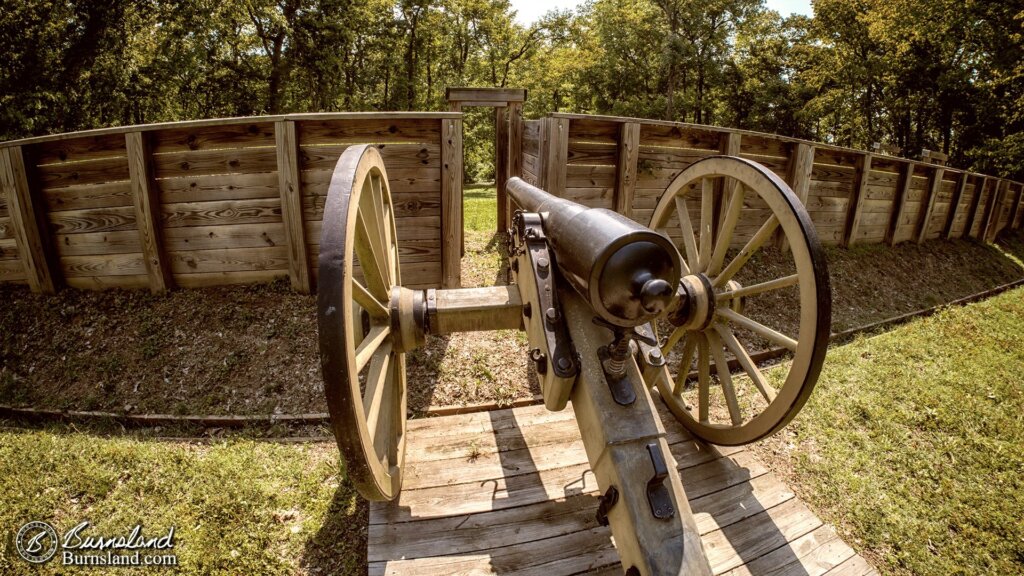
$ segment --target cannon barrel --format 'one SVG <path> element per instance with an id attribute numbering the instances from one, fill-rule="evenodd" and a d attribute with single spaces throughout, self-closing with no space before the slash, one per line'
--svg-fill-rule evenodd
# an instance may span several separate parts
<path id="1" fill-rule="evenodd" d="M 675 295 L 681 274 L 680 255 L 668 238 L 610 210 L 586 207 L 568 200 L 554 196 L 518 178 L 511 178 L 507 184 L 507 191 L 523 210 L 540 213 L 545 234 L 552 248 L 559 269 L 573 287 L 592 307 L 601 318 L 617 326 L 632 327 L 651 321 L 667 308 Z"/>

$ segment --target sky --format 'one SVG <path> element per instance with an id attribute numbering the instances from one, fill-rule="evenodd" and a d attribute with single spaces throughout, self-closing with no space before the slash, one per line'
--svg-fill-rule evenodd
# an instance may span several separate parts
<path id="1" fill-rule="evenodd" d="M 517 11 L 517 19 L 521 24 L 528 25 L 540 18 L 545 13 L 554 9 L 563 9 L 574 8 L 583 1 L 581 0 L 511 0 L 512 7 Z M 811 16 L 811 0 L 766 0 L 766 5 L 786 16 L 794 12 Z"/>

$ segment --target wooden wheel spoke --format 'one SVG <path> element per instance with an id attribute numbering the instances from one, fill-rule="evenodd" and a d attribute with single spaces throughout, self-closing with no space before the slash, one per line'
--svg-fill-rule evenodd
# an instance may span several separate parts
<path id="1" fill-rule="evenodd" d="M 352 284 L 353 289 L 352 294 L 355 301 L 374 318 L 381 320 L 386 320 L 390 318 L 390 314 L 386 306 L 375 298 L 362 284 L 353 279 Z"/>
<path id="2" fill-rule="evenodd" d="M 370 361 L 369 369 L 366 376 L 365 391 L 363 397 L 363 408 L 368 428 L 372 433 L 376 428 L 376 424 L 381 411 L 382 401 L 390 372 L 390 359 L 392 347 L 389 341 L 379 348 Z"/>
<path id="3" fill-rule="evenodd" d="M 670 335 L 666 341 L 664 346 L 661 347 L 662 355 L 667 356 L 670 350 L 676 345 L 686 332 L 685 328 L 677 327 Z"/>
<path id="4" fill-rule="evenodd" d="M 740 217 L 744 203 L 744 186 L 735 186 L 727 210 L 723 224 L 716 239 L 713 253 L 706 274 L 713 277 L 720 270 L 732 241 L 733 234 Z"/>
<path id="5" fill-rule="evenodd" d="M 383 391 L 380 410 L 375 422 L 367 428 L 371 431 L 374 450 L 381 462 L 383 468 L 390 473 L 392 469 L 392 449 L 394 445 L 394 422 L 396 418 L 395 409 L 395 396 L 397 392 L 396 388 L 395 363 L 392 358 L 383 372 Z"/>
<path id="6" fill-rule="evenodd" d="M 729 308 L 718 308 L 715 313 L 725 319 L 741 327 L 751 331 L 767 339 L 772 342 L 789 350 L 795 353 L 798 345 L 797 341 L 783 334 L 760 323 L 742 315 Z"/>
<path id="7" fill-rule="evenodd" d="M 710 348 L 714 358 L 719 379 L 726 401 L 731 421 L 734 426 L 738 426 L 742 424 L 743 420 L 727 360 L 726 359 L 722 342 L 717 332 L 712 330 L 707 333 Z"/>
<path id="8" fill-rule="evenodd" d="M 684 386 L 689 374 L 695 351 L 696 351 L 698 337 L 687 337 L 684 343 L 682 354 L 682 358 L 678 366 L 678 370 L 673 391 L 673 394 L 679 395 L 683 392 Z"/>
<path id="9" fill-rule="evenodd" d="M 779 224 L 778 218 L 773 214 L 759 229 L 722 272 L 713 280 L 712 285 L 716 288 L 720 288 L 726 284 L 773 235 Z"/>
<path id="10" fill-rule="evenodd" d="M 356 363 L 355 368 L 356 372 L 361 371 L 371 359 L 375 353 L 390 335 L 390 326 L 386 325 L 372 326 L 370 331 L 355 350 L 355 357 Z"/>
<path id="11" fill-rule="evenodd" d="M 739 288 L 740 289 L 729 291 L 724 291 L 716 294 L 716 301 L 721 302 L 737 298 L 748 297 L 771 291 L 797 285 L 799 282 L 799 273 L 765 282 Z"/>
<path id="12" fill-rule="evenodd" d="M 693 228 L 685 198 L 677 194 L 675 198 L 676 209 L 682 235 L 688 268 L 693 272 L 699 265 L 699 255 Z"/>
<path id="13" fill-rule="evenodd" d="M 388 271 L 387 254 L 375 239 L 376 232 L 368 229 L 366 220 L 360 211 L 356 219 L 356 251 L 362 271 L 367 283 L 368 287 L 375 296 L 383 300 L 389 297 L 391 281 Z"/>
<path id="14" fill-rule="evenodd" d="M 708 269 L 711 256 L 714 212 L 714 206 L 713 183 L 710 178 L 703 178 L 702 183 L 701 218 L 700 228 L 699 251 L 698 263 L 696 272 L 702 272 Z"/>
<path id="15" fill-rule="evenodd" d="M 776 392 L 768 383 L 746 350 L 738 340 L 732 330 L 725 324 L 716 323 L 714 327 L 721 337 L 725 345 L 738 361 L 767 402 L 770 403 L 776 398 Z"/>
<path id="16" fill-rule="evenodd" d="M 710 383 L 710 358 L 708 341 L 704 334 L 699 334 L 697 343 L 698 351 L 698 413 L 699 421 L 703 423 L 709 423 Z"/>

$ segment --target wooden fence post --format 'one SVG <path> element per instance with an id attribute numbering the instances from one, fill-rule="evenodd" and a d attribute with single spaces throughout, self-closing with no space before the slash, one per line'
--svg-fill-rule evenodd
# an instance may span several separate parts
<path id="1" fill-rule="evenodd" d="M 564 197 L 566 192 L 566 180 L 568 156 L 568 144 L 569 120 L 565 118 L 550 117 L 546 119 L 548 136 L 547 141 L 545 165 L 544 189 L 551 194 L 560 197 Z"/>
<path id="2" fill-rule="evenodd" d="M 896 233 L 905 212 L 909 190 L 912 182 L 915 166 L 913 162 L 905 162 L 904 167 L 896 192 L 893 215 L 891 219 L 886 233 L 885 242 L 892 246 L 896 244 Z"/>
<path id="3" fill-rule="evenodd" d="M 278 178 L 281 202 L 281 211 L 285 235 L 288 245 L 289 273 L 292 288 L 302 294 L 308 294 L 311 290 L 311 283 L 305 235 L 301 194 L 300 161 L 297 129 L 295 121 L 277 121 L 274 128 L 276 144 Z"/>
<path id="4" fill-rule="evenodd" d="M 1016 229 L 1019 225 L 1019 218 L 1018 218 L 1022 201 L 1022 197 L 1024 197 L 1024 185 L 1018 184 L 1017 194 L 1014 201 L 1011 212 L 1010 219 L 1008 226 L 1011 230 Z"/>
<path id="5" fill-rule="evenodd" d="M 968 220 L 962 237 L 970 238 L 974 222 L 976 219 L 978 210 L 980 206 L 980 200 L 987 182 L 987 178 L 981 175 L 975 175 L 974 194 L 972 198 L 971 205 L 968 214 Z"/>
<path id="6" fill-rule="evenodd" d="M 951 202 L 946 224 L 944 228 L 943 234 L 946 239 L 951 239 L 953 234 L 953 230 L 965 190 L 968 178 L 968 172 L 962 172 L 958 180 Z"/>
<path id="7" fill-rule="evenodd" d="M 163 254 L 161 232 L 160 201 L 152 170 L 150 149 L 147 135 L 141 132 L 127 132 L 125 136 L 130 182 L 138 232 L 151 292 L 155 294 L 163 293 L 175 287 L 168 258 Z"/>
<path id="8" fill-rule="evenodd" d="M 716 237 L 724 224 L 726 213 L 726 208 L 730 199 L 738 184 L 737 180 L 722 178 L 715 182 L 714 206 L 713 211 L 714 216 L 712 221 L 714 225 L 712 237 Z M 728 132 L 720 135 L 719 152 L 724 155 L 739 157 L 741 153 L 742 135 L 734 132 Z"/>
<path id="9" fill-rule="evenodd" d="M 60 269 L 53 264 L 45 222 L 40 216 L 41 203 L 33 202 L 31 189 L 23 152 L 20 146 L 0 149 L 0 183 L 6 196 L 20 258 L 31 290 L 47 294 L 55 294 L 57 282 L 53 274 Z"/>
<path id="10" fill-rule="evenodd" d="M 800 142 L 791 148 L 787 173 L 787 181 L 794 192 L 806 208 L 813 171 L 815 148 L 807 143 Z M 776 245 L 784 252 L 788 249 L 788 243 L 784 231 L 779 228 Z"/>
<path id="11" fill-rule="evenodd" d="M 619 138 L 617 150 L 616 183 L 614 194 L 614 203 L 615 211 L 629 218 L 633 218 L 632 208 L 638 172 L 640 132 L 640 123 L 628 122 L 620 125 Z"/>
<path id="12" fill-rule="evenodd" d="M 868 153 L 857 157 L 854 186 L 848 206 L 843 242 L 843 247 L 850 247 L 854 245 L 856 232 L 860 224 L 872 161 L 872 154 Z"/>
<path id="13" fill-rule="evenodd" d="M 441 186 L 442 206 L 441 229 L 442 251 L 442 288 L 459 288 L 461 284 L 461 260 L 463 236 L 462 224 L 463 204 L 462 177 L 463 148 L 462 137 L 462 119 L 441 119 L 441 151 L 442 163 Z"/>
<path id="14" fill-rule="evenodd" d="M 509 177 L 509 116 L 507 107 L 494 107 L 495 129 L 495 173 L 496 193 L 497 231 L 503 231 L 507 229 L 506 212 L 507 195 L 506 184 Z"/>
<path id="15" fill-rule="evenodd" d="M 944 168 L 933 168 L 929 185 L 927 203 L 919 224 L 919 230 L 917 238 L 917 244 L 923 243 L 926 237 L 928 228 L 933 211 L 935 202 L 938 195 L 944 175 Z"/>
<path id="16" fill-rule="evenodd" d="M 989 242 L 989 235 L 992 230 L 994 217 L 998 210 L 998 204 L 1000 197 L 1002 180 L 994 180 L 995 184 L 989 196 L 983 218 L 982 223 L 983 225 L 978 238 L 983 242 Z"/>
<path id="17" fill-rule="evenodd" d="M 524 122 L 522 111 L 522 103 L 513 102 L 508 105 L 508 120 L 509 124 L 508 137 L 508 171 L 509 177 L 523 177 L 523 144 Z M 511 218 L 511 206 L 506 189 L 505 204 L 500 208 L 504 210 L 506 227 L 510 226 Z M 501 228 L 499 232 L 505 232 Z"/>

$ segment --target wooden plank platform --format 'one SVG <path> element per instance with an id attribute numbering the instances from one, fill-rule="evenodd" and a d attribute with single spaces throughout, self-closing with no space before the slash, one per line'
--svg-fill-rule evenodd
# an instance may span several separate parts
<path id="1" fill-rule="evenodd" d="M 617 574 L 622 572 L 609 529 L 596 524 L 598 494 L 570 405 L 564 412 L 548 412 L 543 405 L 409 421 L 405 485 L 398 501 L 371 504 L 368 537 L 368 558 L 370 575 L 455 574 L 532 574 L 550 576 L 586 573 Z M 730 575 L 865 575 L 878 573 L 810 510 L 751 453 L 741 448 L 714 447 L 695 440 L 665 411 L 663 415 L 671 447 L 714 573 Z"/>

